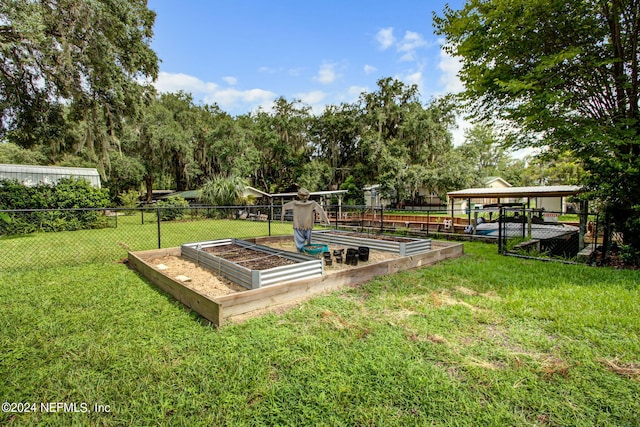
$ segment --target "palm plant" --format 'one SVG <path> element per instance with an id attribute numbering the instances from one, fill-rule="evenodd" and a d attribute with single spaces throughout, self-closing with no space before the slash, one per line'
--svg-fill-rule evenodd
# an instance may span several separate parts
<path id="1" fill-rule="evenodd" d="M 244 191 L 247 185 L 246 180 L 238 176 L 229 176 L 217 175 L 206 182 L 200 190 L 199 202 L 206 204 L 217 206 L 233 206 L 246 204 L 246 200 L 244 196 Z"/>

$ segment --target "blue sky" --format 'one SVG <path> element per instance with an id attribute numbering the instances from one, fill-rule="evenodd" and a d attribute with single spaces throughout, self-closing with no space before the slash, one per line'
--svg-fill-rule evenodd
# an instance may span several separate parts
<path id="1" fill-rule="evenodd" d="M 192 93 L 197 103 L 217 104 L 233 116 L 263 108 L 267 110 L 275 98 L 282 96 L 289 100 L 299 99 L 319 114 L 325 105 L 355 101 L 363 91 L 375 91 L 377 79 L 394 77 L 408 84 L 417 84 L 425 103 L 433 96 L 461 90 L 457 76 L 458 62 L 441 51 L 441 41 L 433 32 L 432 11 L 441 12 L 447 2 L 454 9 L 462 7 L 464 0 L 397 0 L 393 1 L 319 0 L 149 0 L 148 7 L 157 13 L 152 46 L 161 60 L 159 77 L 155 85 L 161 92 L 182 90 Z M 462 129 L 454 133 L 459 140 Z"/>

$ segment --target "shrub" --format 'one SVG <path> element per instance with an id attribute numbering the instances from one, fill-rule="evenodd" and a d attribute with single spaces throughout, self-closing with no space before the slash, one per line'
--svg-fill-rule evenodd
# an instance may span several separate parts
<path id="1" fill-rule="evenodd" d="M 108 195 L 106 190 L 92 187 L 88 181 L 71 178 L 61 179 L 55 186 L 40 184 L 33 187 L 27 187 L 14 180 L 6 180 L 0 181 L 0 209 L 9 210 L 34 210 L 25 212 L 18 212 L 11 214 L 11 222 L 0 221 L 0 234 L 27 234 L 39 231 L 67 231 L 91 228 L 100 228 L 106 226 L 106 219 L 100 209 L 108 207 L 110 203 Z M 54 209 L 46 211 L 40 209 Z"/>
<path id="2" fill-rule="evenodd" d="M 137 207 L 139 203 L 139 195 L 137 191 L 133 190 L 129 190 L 126 192 L 124 192 L 119 195 L 120 205 L 123 207 L 133 209 Z"/>
<path id="3" fill-rule="evenodd" d="M 189 203 L 183 198 L 178 196 L 171 196 L 165 200 L 156 202 L 155 206 L 159 208 L 158 211 L 161 221 L 168 221 L 173 220 L 182 219 L 187 212 L 187 208 L 189 207 Z"/>

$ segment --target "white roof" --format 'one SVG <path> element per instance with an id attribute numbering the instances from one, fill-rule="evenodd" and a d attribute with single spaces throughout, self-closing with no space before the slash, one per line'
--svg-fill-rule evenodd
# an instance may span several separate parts
<path id="1" fill-rule="evenodd" d="M 100 176 L 96 168 L 65 167 L 51 166 L 21 165 L 11 164 L 0 164 L 0 179 L 16 180 L 27 186 L 33 186 L 40 183 L 45 184 L 53 184 L 63 178 L 73 177 L 86 179 L 95 187 L 101 188 Z"/>

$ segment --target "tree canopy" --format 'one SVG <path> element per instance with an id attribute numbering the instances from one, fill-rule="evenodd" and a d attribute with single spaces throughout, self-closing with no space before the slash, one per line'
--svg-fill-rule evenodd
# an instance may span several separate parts
<path id="1" fill-rule="evenodd" d="M 584 183 L 592 195 L 602 200 L 621 231 L 629 241 L 640 234 L 640 123 L 639 105 L 640 72 L 640 0 L 467 0 L 461 10 L 446 9 L 441 16 L 434 16 L 437 33 L 446 37 L 446 47 L 449 53 L 460 58 L 463 65 L 459 75 L 465 86 L 463 97 L 474 116 L 485 121 L 506 124 L 506 129 L 512 131 L 514 143 L 519 146 L 547 146 L 559 152 L 570 151 L 581 161 L 587 173 Z M 640 247 L 640 237 L 633 243 Z"/>
<path id="2" fill-rule="evenodd" d="M 0 135 L 23 147 L 31 147 L 44 141 L 56 152 L 64 149 L 65 144 L 83 147 L 101 163 L 108 162 L 108 150 L 119 143 L 117 135 L 124 117 L 132 117 L 138 114 L 150 88 L 139 82 L 155 80 L 158 70 L 158 58 L 149 45 L 156 13 L 147 8 L 145 0 L 4 0 L 0 13 Z M 82 123 L 80 131 L 73 134 L 68 127 L 68 122 Z"/>
<path id="3" fill-rule="evenodd" d="M 232 117 L 215 105 L 196 104 L 192 95 L 184 92 L 156 94 L 150 84 L 158 74 L 158 58 L 149 45 L 155 16 L 144 0 L 5 0 L 0 11 L 0 156 L 6 162 L 98 167 L 114 201 L 127 191 L 140 189 L 142 181 L 150 202 L 152 189 L 165 188 L 214 190 L 225 187 L 220 183 L 245 182 L 269 192 L 289 191 L 303 185 L 311 190 L 349 188 L 351 201 L 361 200 L 360 188 L 378 182 L 397 201 L 414 198 L 418 190 L 443 196 L 449 190 L 478 184 L 482 175 L 508 173 L 509 181 L 517 183 L 521 166 L 511 162 L 497 144 L 498 137 L 480 128 L 469 134 L 469 144 L 454 148 L 451 131 L 455 125 L 457 101 L 449 95 L 422 101 L 417 87 L 390 77 L 379 79 L 375 89 L 363 93 L 353 102 L 327 106 L 321 114 L 313 115 L 310 107 L 297 100 L 275 99 L 273 108 Z M 512 114 L 536 111 L 530 129 L 542 132 L 543 113 L 542 100 L 555 97 L 564 101 L 568 93 L 559 89 L 546 98 L 537 94 L 536 77 L 546 77 L 546 67 L 530 65 L 540 75 L 522 73 L 522 81 L 509 77 L 511 70 L 500 68 L 493 76 L 482 69 L 500 63 L 503 46 L 484 49 L 491 40 L 477 40 L 467 47 L 468 52 L 488 52 L 469 63 L 467 81 L 475 90 L 468 97 L 484 96 L 488 106 L 501 99 L 506 109 L 482 109 L 488 113 Z M 447 11 L 440 21 L 443 34 L 448 23 L 460 19 L 470 26 L 474 12 L 489 10 L 497 17 L 508 4 L 516 4 L 521 12 L 536 14 L 524 1 L 470 1 L 464 12 Z M 540 16 L 542 28 L 563 10 L 559 1 Z M 572 103 L 558 104 L 571 113 L 577 124 L 581 102 Z M 557 132 L 548 134 L 559 138 L 567 127 L 564 119 L 556 121 Z M 507 63 L 518 69 L 517 55 L 513 52 Z M 509 93 L 529 94 L 510 103 Z M 512 28 L 500 22 L 502 34 L 511 34 Z M 545 85 L 549 86 L 558 70 L 552 69 Z M 473 39 L 461 32 L 459 45 Z M 582 29 L 579 37 L 594 37 L 589 31 Z M 582 54 L 566 59 L 573 65 Z M 542 9 L 544 1 L 536 0 L 531 3 Z M 615 64 L 603 63 L 604 69 L 615 68 Z M 537 43 L 550 36 L 546 34 L 536 39 Z M 623 73 L 634 64 L 622 66 Z M 490 92 L 495 87 L 506 92 Z M 592 24 L 586 17 L 583 26 Z M 511 11 L 515 20 L 519 12 Z"/>

